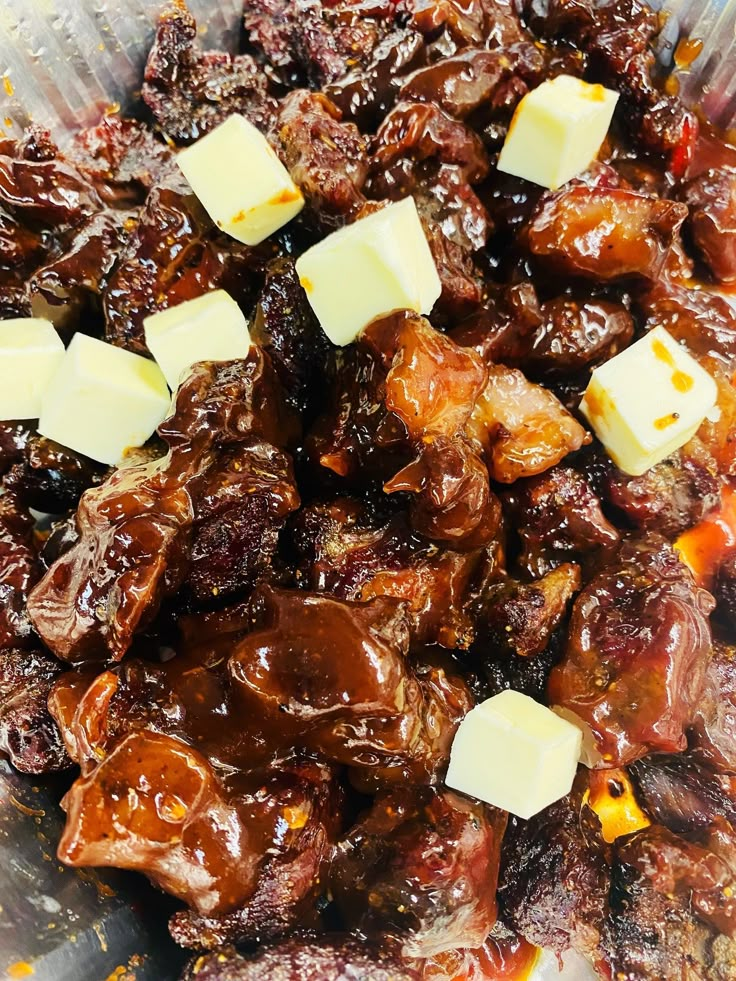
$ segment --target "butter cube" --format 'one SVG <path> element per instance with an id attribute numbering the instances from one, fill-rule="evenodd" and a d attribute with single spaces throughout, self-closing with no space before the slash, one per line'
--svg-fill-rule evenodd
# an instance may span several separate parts
<path id="1" fill-rule="evenodd" d="M 578 729 L 526 695 L 512 690 L 506 690 L 479 704 L 467 714 L 457 731 L 451 749 L 451 760 L 446 779 L 447 786 L 486 802 L 526 820 L 570 792 L 576 772 L 581 745 L 581 735 Z"/>
<path id="2" fill-rule="evenodd" d="M 50 379 L 64 356 L 64 345 L 53 326 L 48 320 L 37 318 L 18 318 L 0 321 L 0 420 L 23 419 L 37 419 L 40 413 L 42 396 Z"/>
<path id="3" fill-rule="evenodd" d="M 239 241 L 252 246 L 258 244 L 295 217 L 304 207 L 303 196 L 265 137 L 245 117 L 235 114 L 177 156 L 177 163 L 196 196 L 217 226 Z"/>
<path id="4" fill-rule="evenodd" d="M 333 233 L 304 253 L 295 265 L 300 281 L 327 337 L 336 345 L 348 345 L 371 321 L 397 310 L 410 310 L 428 315 L 441 293 L 441 284 L 413 198 L 408 197 Z"/>
<path id="5" fill-rule="evenodd" d="M 594 371 L 580 407 L 612 460 L 625 473 L 638 476 L 673 453 L 691 439 L 715 404 L 717 396 L 716 382 L 664 328 L 659 327 Z"/>
<path id="6" fill-rule="evenodd" d="M 171 400 L 165 380 L 158 366 L 150 360 L 82 334 L 76 334 L 44 393 L 38 430 L 44 436 L 102 463 L 113 465 L 118 464 L 127 449 L 145 444 L 168 412 Z"/>
<path id="7" fill-rule="evenodd" d="M 175 391 L 183 377 L 194 364 L 200 361 L 228 361 L 246 357 L 251 344 L 247 322 L 238 304 L 224 290 L 217 290 L 144 318 L 145 339 L 149 350 L 159 365 L 170 388 Z"/>
<path id="8" fill-rule="evenodd" d="M 619 94 L 598 84 L 590 84 L 570 75 L 561 75 L 544 82 L 525 96 L 517 107 L 498 161 L 498 170 L 530 181 L 547 188 L 556 189 L 587 169 L 596 157 L 607 134 Z"/>

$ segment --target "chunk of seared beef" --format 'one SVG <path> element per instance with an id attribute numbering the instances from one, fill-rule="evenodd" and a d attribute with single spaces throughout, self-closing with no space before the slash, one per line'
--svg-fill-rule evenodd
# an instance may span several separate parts
<path id="1" fill-rule="evenodd" d="M 653 750 L 671 752 L 685 749 L 687 728 L 694 722 L 702 700 L 712 641 L 709 617 L 714 605 L 711 595 L 698 586 L 671 546 L 651 536 L 645 541 L 626 541 L 579 594 L 573 608 L 565 656 L 553 670 L 549 685 L 550 702 L 572 711 L 590 727 L 605 765 L 622 766 Z"/>
<path id="2" fill-rule="evenodd" d="M 61 665 L 44 650 L 23 650 L 10 648 L 0 651 L 0 751 L 6 753 L 14 767 L 24 774 L 42 774 L 63 770 L 71 766 L 60 732 L 47 707 L 47 700 L 53 684 L 62 671 Z"/>
<path id="3" fill-rule="evenodd" d="M 540 476 L 516 482 L 513 487 L 502 495 L 504 512 L 521 542 L 522 549 L 517 561 L 524 571 L 536 578 L 570 558 L 580 557 L 601 548 L 611 548 L 619 542 L 619 533 L 603 514 L 601 502 L 584 476 L 570 467 L 556 466 Z"/>
<path id="4" fill-rule="evenodd" d="M 484 592 L 474 616 L 476 632 L 474 650 L 481 651 L 485 649 L 497 655 L 509 652 L 524 657 L 531 657 L 545 650 L 553 633 L 564 619 L 570 601 L 581 586 L 580 567 L 567 563 L 559 566 L 537 581 L 525 583 L 508 578 L 490 584 Z"/>
<path id="5" fill-rule="evenodd" d="M 194 959 L 183 974 L 182 981 L 346 981 L 352 979 L 363 981 L 419 981 L 419 974 L 386 951 L 352 937 L 314 936 L 307 935 L 289 939 L 273 946 L 266 946 L 253 955 L 243 955 L 230 948 Z"/>
<path id="6" fill-rule="evenodd" d="M 27 509 L 21 505 L 12 493 L 0 494 L 0 649 L 27 646 L 33 644 L 33 629 L 27 607 L 30 592 L 41 577 L 42 570 L 33 536 L 34 520 Z"/>
<path id="7" fill-rule="evenodd" d="M 13 493 L 23 506 L 49 514 L 59 514 L 76 508 L 83 492 L 91 487 L 100 485 L 109 474 L 109 469 L 51 440 L 35 435 L 28 440 L 23 453 L 23 459 L 12 467 L 5 478 L 4 487 Z"/>
<path id="8" fill-rule="evenodd" d="M 631 981 L 680 981 L 684 978 L 694 981 L 726 981 L 733 976 L 736 948 L 733 936 L 736 911 L 734 892 L 736 869 L 733 852 L 733 832 L 725 830 L 725 824 L 704 837 L 705 844 L 687 841 L 660 827 L 648 828 L 621 841 L 616 848 L 611 892 L 610 913 L 602 942 L 604 959 L 613 975 Z"/>
<path id="9" fill-rule="evenodd" d="M 261 131 L 268 131 L 274 117 L 276 101 L 269 93 L 266 75 L 256 60 L 248 54 L 233 56 L 219 51 L 201 52 L 196 45 L 197 23 L 184 4 L 178 4 L 163 12 L 159 21 L 155 40 L 146 64 L 142 97 L 164 133 L 177 142 L 187 144 L 197 140 L 234 113 L 244 114 Z"/>
<path id="10" fill-rule="evenodd" d="M 663 754 L 649 756 L 632 764 L 629 770 L 647 812 L 657 824 L 661 824 L 676 833 L 692 832 L 708 827 L 719 816 L 736 825 L 736 777 L 718 773 L 703 764 L 698 755 L 683 754 L 671 755 Z"/>
<path id="11" fill-rule="evenodd" d="M 706 669 L 704 692 L 698 706 L 698 712 L 690 733 L 690 742 L 698 758 L 705 759 L 706 763 L 726 772 L 736 772 L 736 647 L 716 640 L 713 644 L 712 655 Z"/>
<path id="12" fill-rule="evenodd" d="M 684 199 L 690 210 L 688 225 L 694 243 L 716 280 L 725 283 L 736 282 L 736 170 L 728 168 L 717 168 L 703 172 L 689 182 L 684 192 Z"/>
<path id="13" fill-rule="evenodd" d="M 527 821 L 512 817 L 503 845 L 499 892 L 501 914 L 525 939 L 536 945 L 562 952 L 571 946 L 588 954 L 595 950 L 602 934 L 608 899 L 609 877 L 606 860 L 606 847 L 600 833 L 600 821 L 587 803 L 585 774 L 582 770 L 571 793 Z"/>
<path id="14" fill-rule="evenodd" d="M 404 788 L 377 796 L 371 809 L 337 846 L 330 872 L 329 886 L 346 924 L 368 936 L 379 936 L 386 931 L 399 935 L 406 957 L 427 957 L 459 945 L 481 946 L 496 920 L 496 889 L 501 841 L 506 823 L 506 813 L 447 791 Z"/>

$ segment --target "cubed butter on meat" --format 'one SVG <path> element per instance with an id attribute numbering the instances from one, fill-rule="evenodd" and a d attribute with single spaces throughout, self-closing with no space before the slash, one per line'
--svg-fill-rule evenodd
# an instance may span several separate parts
<path id="1" fill-rule="evenodd" d="M 607 134 L 619 94 L 598 84 L 591 84 L 570 75 L 561 75 L 543 83 L 523 97 L 516 110 L 498 161 L 498 170 L 555 190 L 587 169 L 596 157 Z"/>
<path id="2" fill-rule="evenodd" d="M 257 245 L 295 217 L 304 207 L 303 196 L 263 134 L 243 116 L 235 114 L 176 156 L 177 163 L 193 191 L 214 222 L 230 236 L 248 245 Z"/>
<path id="3" fill-rule="evenodd" d="M 640 340 L 594 371 L 580 407 L 611 459 L 625 473 L 638 476 L 683 446 L 695 433 L 716 402 L 717 388 L 713 379 L 663 327 L 657 327 Z"/>
<path id="4" fill-rule="evenodd" d="M 247 357 L 251 342 L 247 322 L 238 304 L 224 290 L 217 290 L 146 317 L 144 323 L 146 344 L 162 371 L 170 388 L 175 390 L 191 367 L 199 361 L 229 361 Z"/>
<path id="5" fill-rule="evenodd" d="M 40 413 L 42 396 L 51 378 L 64 356 L 64 346 L 54 327 L 48 320 L 36 318 L 19 318 L 0 321 L 0 420 L 21 419 L 37 419 Z"/>
<path id="6" fill-rule="evenodd" d="M 526 819 L 569 793 L 575 776 L 581 747 L 581 735 L 578 729 L 526 695 L 512 690 L 506 690 L 479 704 L 466 715 L 454 737 L 446 783 L 450 787 Z"/>
<path id="7" fill-rule="evenodd" d="M 169 410 L 171 399 L 163 374 L 155 362 L 79 333 L 74 337 L 44 394 L 38 430 L 42 435 L 102 463 L 114 465 L 120 461 L 127 449 L 140 446 L 148 440 Z"/>
<path id="8" fill-rule="evenodd" d="M 429 314 L 441 292 L 441 283 L 413 198 L 408 197 L 331 234 L 303 254 L 296 264 L 300 281 L 327 337 L 337 346 L 352 343 L 362 329 L 374 320 L 400 309 Z"/>

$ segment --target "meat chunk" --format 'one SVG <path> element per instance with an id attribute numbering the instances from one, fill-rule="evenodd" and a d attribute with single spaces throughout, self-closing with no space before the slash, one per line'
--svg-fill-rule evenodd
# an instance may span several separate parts
<path id="1" fill-rule="evenodd" d="M 504 509 L 520 539 L 521 551 L 517 560 L 520 567 L 535 579 L 570 558 L 581 556 L 600 548 L 609 548 L 619 542 L 619 534 L 603 513 L 600 500 L 584 476 L 570 467 L 556 466 L 540 476 L 516 482 L 502 497 Z"/>
<path id="2" fill-rule="evenodd" d="M 184 5 L 177 5 L 163 13 L 159 21 L 155 41 L 147 60 L 142 96 L 161 128 L 171 139 L 184 144 L 197 140 L 234 113 L 244 114 L 259 130 L 268 131 L 272 122 L 276 105 L 275 100 L 269 95 L 266 77 L 256 60 L 250 55 L 232 56 L 222 52 L 201 52 L 196 48 L 197 24 Z"/>
<path id="3" fill-rule="evenodd" d="M 0 204 L 14 214 L 38 227 L 54 230 L 62 230 L 75 225 L 90 217 L 102 207 L 102 202 L 92 185 L 71 165 L 59 158 L 37 160 L 19 159 L 0 154 Z"/>
<path id="4" fill-rule="evenodd" d="M 342 790 L 328 767 L 308 762 L 285 766 L 281 771 L 270 775 L 254 794 L 241 799 L 259 823 L 271 822 L 272 831 L 260 847 L 264 857 L 255 892 L 244 906 L 231 913 L 216 917 L 199 915 L 192 911 L 177 912 L 169 922 L 170 933 L 184 947 L 209 950 L 231 942 L 259 941 L 282 934 L 308 917 L 320 891 L 333 845 L 339 835 L 342 813 Z"/>
<path id="5" fill-rule="evenodd" d="M 736 311 L 727 298 L 706 288 L 696 289 L 690 286 L 668 280 L 661 280 L 639 295 L 637 303 L 646 319 L 645 325 L 648 330 L 660 325 L 697 356 L 705 356 L 721 362 L 726 366 L 736 365 Z"/>
<path id="6" fill-rule="evenodd" d="M 662 828 L 653 827 L 629 837 L 618 847 L 614 866 L 610 917 L 602 944 L 610 970 L 634 981 L 648 981 L 653 978 L 670 981 L 688 977 L 704 981 L 727 979 L 735 952 L 733 942 L 714 944 L 717 932 L 725 927 L 732 934 L 733 900 L 727 898 L 733 890 L 733 866 L 702 845 L 689 842 Z"/>
<path id="7" fill-rule="evenodd" d="M 527 380 L 519 370 L 496 365 L 489 368 L 489 381 L 472 414 L 467 431 L 476 444 L 483 448 L 491 476 L 502 483 L 512 483 L 520 478 L 540 474 L 557 464 L 570 453 L 577 450 L 590 441 L 590 437 L 583 428 L 548 390 Z"/>
<path id="8" fill-rule="evenodd" d="M 574 184 L 561 191 L 544 195 L 529 223 L 525 234 L 528 251 L 549 271 L 569 276 L 583 276 L 605 281 L 613 281 L 626 277 L 640 277 L 649 281 L 657 281 L 687 214 L 686 207 L 682 203 L 650 197 L 625 189 L 601 189 Z"/>
<path id="9" fill-rule="evenodd" d="M 344 981 L 349 978 L 359 978 L 363 981 L 419 981 L 419 974 L 379 948 L 375 948 L 354 938 L 327 937 L 321 936 L 313 938 L 308 936 L 289 939 L 276 945 L 261 948 L 256 955 L 246 956 L 230 948 L 198 958 L 191 962 L 181 981 Z"/>
<path id="10" fill-rule="evenodd" d="M 538 655 L 546 648 L 554 631 L 563 620 L 570 601 L 581 585 L 580 568 L 572 564 L 562 564 L 536 582 L 528 584 L 509 579 L 491 584 L 485 592 L 475 616 L 476 632 L 475 642 L 478 650 L 492 650 L 494 654 L 508 652 L 524 657 Z"/>
<path id="11" fill-rule="evenodd" d="M 311 209 L 312 220 L 323 230 L 330 231 L 356 216 L 366 201 L 362 191 L 368 172 L 367 142 L 352 122 L 341 122 L 341 112 L 325 95 L 297 89 L 289 93 L 281 103 L 276 124 L 284 160 L 293 180 L 300 188 Z"/>
<path id="12" fill-rule="evenodd" d="M 178 392 L 175 410 L 158 430 L 171 449 L 165 458 L 116 471 L 104 485 L 85 494 L 77 513 L 78 541 L 54 563 L 29 600 L 28 611 L 43 641 L 62 659 L 74 661 L 105 657 L 118 661 L 130 646 L 134 633 L 150 622 L 164 597 L 173 595 L 186 578 L 197 555 L 192 550 L 192 535 L 198 507 L 204 519 L 215 500 L 226 504 L 230 483 L 225 465 L 218 493 L 208 502 L 220 453 L 262 441 L 285 444 L 293 432 L 281 391 L 267 356 L 254 347 L 245 361 L 198 364 Z M 284 490 L 288 477 L 285 460 L 273 452 L 282 464 L 281 500 L 269 514 L 284 516 L 296 502 L 295 491 Z M 248 546 L 260 549 L 259 537 L 249 533 L 240 538 L 239 571 L 258 569 L 259 558 L 242 554 Z M 194 546 L 208 553 L 221 533 L 233 545 L 227 528 L 209 525 L 213 537 Z M 260 484 L 259 494 L 267 494 L 276 487 L 266 479 Z M 214 577 L 229 576 L 233 572 L 218 570 Z M 237 485 L 237 472 L 230 475 Z"/>
<path id="13" fill-rule="evenodd" d="M 401 602 L 381 596 L 361 604 L 336 600 L 325 595 L 262 589 L 253 597 L 255 629 L 235 645 L 227 665 L 237 705 L 264 729 L 272 745 L 297 746 L 323 754 L 329 759 L 369 771 L 377 767 L 401 780 L 404 765 L 412 769 L 414 781 L 429 782 L 447 762 L 453 733 L 470 706 L 468 692 L 461 683 L 433 686 L 431 678 L 424 686 L 404 661 L 409 641 L 408 623 Z"/>
<path id="14" fill-rule="evenodd" d="M 471 587 L 481 563 L 480 550 L 460 553 L 441 549 L 421 539 L 411 528 L 403 515 L 373 520 L 362 505 L 348 499 L 340 499 L 329 505 L 316 504 L 302 509 L 296 529 L 296 544 L 301 556 L 300 570 L 310 588 L 351 600 L 390 595 L 406 602 L 413 646 L 437 643 L 449 648 L 466 647 L 472 636 L 472 624 L 466 608 L 470 598 Z"/>
<path id="15" fill-rule="evenodd" d="M 694 178 L 687 186 L 684 192 L 684 199 L 690 210 L 688 225 L 695 245 L 716 279 L 724 283 L 736 282 L 736 170 L 720 168 L 706 171 Z"/>
<path id="16" fill-rule="evenodd" d="M 268 263 L 264 286 L 259 298 L 251 328 L 251 339 L 264 349 L 270 358 L 282 384 L 288 402 L 309 421 L 324 399 L 322 381 L 327 373 L 331 346 L 311 309 L 305 292 L 300 284 L 293 259 L 284 257 Z"/>
<path id="17" fill-rule="evenodd" d="M 620 471 L 609 461 L 605 462 L 602 490 L 605 499 L 620 511 L 633 526 L 642 531 L 653 531 L 672 539 L 701 520 L 718 505 L 720 484 L 714 472 L 713 463 L 693 440 L 670 457 L 651 468 L 639 477 L 632 477 Z"/>
<path id="18" fill-rule="evenodd" d="M 622 766 L 651 751 L 675 752 L 686 748 L 685 730 L 694 721 L 703 692 L 711 644 L 709 617 L 714 605 L 711 595 L 695 585 L 692 576 L 669 545 L 655 539 L 644 542 L 628 541 L 579 594 L 573 609 L 565 657 L 552 671 L 549 686 L 550 702 L 574 712 L 592 729 L 604 766 Z"/>
<path id="19" fill-rule="evenodd" d="M 414 0 L 412 7 L 412 23 L 421 31 L 431 38 L 441 36 L 438 40 L 446 51 L 451 44 L 459 49 L 473 45 L 486 44 L 490 47 L 504 48 L 512 44 L 523 35 L 515 5 L 504 0 L 436 0 Z"/>
<path id="20" fill-rule="evenodd" d="M 142 122 L 112 114 L 105 115 L 99 125 L 80 130 L 66 151 L 66 155 L 95 187 L 104 203 L 116 207 L 127 207 L 142 203 L 146 195 L 173 164 L 173 151 Z"/>
<path id="21" fill-rule="evenodd" d="M 599 820 L 585 800 L 585 782 L 581 774 L 570 794 L 527 821 L 512 819 L 503 845 L 499 895 L 502 916 L 529 942 L 560 952 L 572 946 L 583 952 L 594 952 L 602 933 L 607 906 L 609 882 L 604 843 L 600 834 Z"/>
<path id="22" fill-rule="evenodd" d="M 80 224 L 61 255 L 37 269 L 29 278 L 27 288 L 33 314 L 51 320 L 64 338 L 69 338 L 82 322 L 92 322 L 98 319 L 104 290 L 113 267 L 127 240 L 130 228 L 135 226 L 135 220 L 129 213 L 106 210 L 97 213 Z"/>
<path id="23" fill-rule="evenodd" d="M 0 649 L 33 645 L 33 629 L 27 607 L 29 594 L 42 575 L 42 569 L 33 539 L 33 519 L 28 510 L 20 505 L 13 494 L 0 494 Z"/>
<path id="24" fill-rule="evenodd" d="M 496 888 L 501 840 L 506 822 L 505 813 L 446 791 L 403 789 L 377 796 L 370 811 L 353 828 L 337 848 L 330 872 L 329 885 L 346 923 L 369 937 L 388 930 L 402 936 L 404 956 L 427 957 L 461 944 L 480 947 L 496 920 Z"/>
<path id="25" fill-rule="evenodd" d="M 630 771 L 647 812 L 654 820 L 676 834 L 696 832 L 708 827 L 720 816 L 732 824 L 736 823 L 736 779 L 732 776 L 718 774 L 701 763 L 699 759 L 688 754 L 654 755 L 635 762 Z"/>
<path id="26" fill-rule="evenodd" d="M 253 892 L 260 856 L 252 847 L 252 835 L 237 807 L 227 800 L 208 761 L 178 739 L 162 734 L 143 731 L 127 734 L 94 771 L 78 779 L 62 801 L 68 818 L 58 851 L 60 860 L 72 866 L 111 866 L 139 870 L 204 915 L 226 913 L 239 906 Z"/>
<path id="27" fill-rule="evenodd" d="M 52 685 L 61 672 L 61 665 L 47 653 L 40 650 L 23 650 L 8 648 L 0 652 L 0 750 L 7 754 L 14 767 L 22 773 L 42 774 L 66 769 L 71 766 L 60 732 L 47 707 L 47 701 Z"/>
<path id="28" fill-rule="evenodd" d="M 4 482 L 5 488 L 13 493 L 22 506 L 49 514 L 59 514 L 76 508 L 84 491 L 100 484 L 108 475 L 108 468 L 41 436 L 32 436 L 25 445 L 22 459 L 9 470 Z"/>
<path id="29" fill-rule="evenodd" d="M 144 336 L 143 321 L 145 316 L 222 287 L 247 308 L 254 299 L 261 282 L 260 272 L 265 260 L 272 258 L 274 250 L 269 246 L 253 250 L 218 232 L 182 178 L 176 178 L 164 185 L 156 185 L 147 198 L 136 227 L 128 239 L 109 276 L 103 302 L 106 324 L 106 340 L 136 353 L 147 354 Z"/>
<path id="30" fill-rule="evenodd" d="M 348 67 L 366 64 L 383 38 L 394 27 L 400 6 L 392 0 L 332 0 L 328 3 L 315 3 L 310 0 L 246 0 L 244 22 L 250 41 L 281 74 L 290 83 L 305 76 L 318 89 L 343 77 Z"/>
<path id="31" fill-rule="evenodd" d="M 690 735 L 690 741 L 698 758 L 706 760 L 706 764 L 727 771 L 736 771 L 736 648 L 716 640 L 713 645 L 712 657 L 707 667 L 704 692 L 698 708 L 697 717 Z"/>

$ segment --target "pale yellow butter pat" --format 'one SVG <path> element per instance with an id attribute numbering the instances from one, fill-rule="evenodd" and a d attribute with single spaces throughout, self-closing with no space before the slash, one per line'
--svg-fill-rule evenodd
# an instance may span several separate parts
<path id="1" fill-rule="evenodd" d="M 336 345 L 348 345 L 371 321 L 397 310 L 408 310 L 428 315 L 441 293 L 441 283 L 413 198 L 408 197 L 333 233 L 303 254 L 296 264 L 300 281 L 327 337 Z"/>
<path id="2" fill-rule="evenodd" d="M 241 115 L 232 115 L 212 131 L 177 155 L 177 163 L 193 191 L 217 226 L 234 238 L 248 245 L 257 245 L 295 217 L 304 207 L 303 196 L 272 148 L 260 131 Z"/>
<path id="3" fill-rule="evenodd" d="M 42 435 L 102 463 L 116 465 L 128 449 L 144 444 L 167 414 L 171 400 L 167 385 L 159 367 L 152 361 L 82 334 L 77 333 L 73 339 L 44 393 L 38 430 Z"/>
<path id="4" fill-rule="evenodd" d="M 506 690 L 479 704 L 466 715 L 454 737 L 446 785 L 523 818 L 527 819 L 570 792 L 575 775 L 581 747 L 581 735 L 578 729 L 526 695 L 512 690 Z"/>
<path id="5" fill-rule="evenodd" d="M 619 94 L 598 84 L 590 84 L 570 75 L 560 75 L 539 85 L 522 99 L 516 110 L 497 164 L 500 171 L 525 179 L 547 188 L 556 189 L 587 169 L 596 158 L 608 131 Z"/>
<path id="6" fill-rule="evenodd" d="M 683 446 L 695 433 L 716 403 L 717 388 L 713 379 L 663 327 L 657 327 L 640 340 L 594 371 L 580 407 L 611 459 L 625 473 L 638 476 Z"/>
<path id="7" fill-rule="evenodd" d="M 251 342 L 247 322 L 238 304 L 224 290 L 217 290 L 146 317 L 144 323 L 146 344 L 162 371 L 170 388 L 175 390 L 191 367 L 199 361 L 228 361 L 247 357 Z"/>
<path id="8" fill-rule="evenodd" d="M 40 413 L 42 396 L 50 379 L 64 356 L 64 346 L 54 327 L 48 320 L 37 318 L 19 318 L 0 321 L 0 420 L 23 419 L 37 419 Z"/>

